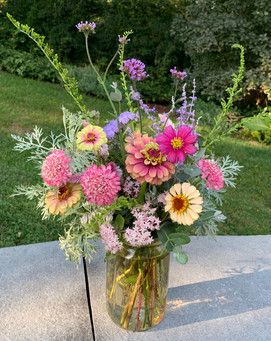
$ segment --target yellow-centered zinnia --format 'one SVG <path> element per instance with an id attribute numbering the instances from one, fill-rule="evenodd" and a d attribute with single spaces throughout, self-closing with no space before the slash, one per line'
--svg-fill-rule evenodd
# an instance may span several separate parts
<path id="1" fill-rule="evenodd" d="M 171 187 L 165 198 L 166 203 L 165 206 L 165 211 L 169 212 L 171 220 L 180 224 L 185 225 L 191 225 L 199 218 L 199 214 L 202 210 L 202 206 L 203 200 L 195 186 L 194 186 L 189 183 L 184 183 L 182 184 L 178 183 Z"/>
<path id="2" fill-rule="evenodd" d="M 77 135 L 77 142 L 76 140 L 78 150 L 85 150 L 97 152 L 100 148 L 101 146 L 107 142 L 106 134 L 102 128 L 98 126 L 94 126 L 89 124 L 89 125 L 85 126 Z"/>
<path id="3" fill-rule="evenodd" d="M 72 207 L 74 205 L 80 200 L 81 196 L 81 185 L 77 183 L 68 183 L 58 188 L 50 190 L 46 193 L 45 198 L 45 204 L 48 209 L 49 213 L 53 215 L 60 215 L 64 214 L 67 209 Z"/>

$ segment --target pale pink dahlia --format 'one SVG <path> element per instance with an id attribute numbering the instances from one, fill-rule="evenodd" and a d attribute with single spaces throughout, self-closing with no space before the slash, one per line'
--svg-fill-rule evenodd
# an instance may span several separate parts
<path id="1" fill-rule="evenodd" d="M 123 246 L 122 242 L 120 242 L 116 233 L 113 226 L 110 223 L 106 222 L 100 226 L 100 234 L 103 242 L 105 246 L 106 251 L 108 251 L 114 254 L 121 250 Z"/>
<path id="2" fill-rule="evenodd" d="M 168 160 L 173 163 L 184 162 L 187 155 L 193 155 L 197 150 L 194 144 L 197 142 L 197 135 L 193 133 L 191 127 L 184 125 L 180 126 L 176 131 L 172 126 L 168 125 L 162 133 L 157 136 L 156 140 L 159 145 L 161 152 L 165 154 Z"/>
<path id="3" fill-rule="evenodd" d="M 95 165 L 95 164 L 87 168 L 85 172 L 82 175 L 80 181 L 83 191 L 87 199 L 90 203 L 102 206 L 109 205 L 116 199 L 118 193 L 121 188 L 120 183 L 120 177 L 118 173 L 111 164 L 99 166 Z"/>
<path id="4" fill-rule="evenodd" d="M 127 172 L 136 180 L 140 183 L 147 182 L 155 185 L 159 185 L 163 182 L 169 180 L 175 171 L 175 166 L 171 162 L 167 161 L 166 157 L 161 151 L 158 145 L 155 140 L 147 135 L 142 135 L 138 132 L 135 132 L 132 136 L 128 137 L 126 141 L 127 141 L 125 148 L 128 154 L 125 162 Z"/>
<path id="5" fill-rule="evenodd" d="M 201 159 L 198 163 L 198 167 L 200 170 L 202 179 L 206 181 L 206 188 L 218 191 L 224 188 L 224 179 L 223 174 L 219 166 L 215 161 L 211 160 Z"/>
<path id="6" fill-rule="evenodd" d="M 64 150 L 54 150 L 46 157 L 43 163 L 41 170 L 41 176 L 45 184 L 49 186 L 54 186 L 59 187 L 67 183 L 69 179 L 72 175 L 70 168 L 71 158 L 66 155 Z"/>

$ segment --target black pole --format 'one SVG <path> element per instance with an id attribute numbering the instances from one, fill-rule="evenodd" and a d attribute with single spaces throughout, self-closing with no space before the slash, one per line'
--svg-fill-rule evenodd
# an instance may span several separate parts
<path id="1" fill-rule="evenodd" d="M 93 341 L 95 341 L 95 335 L 94 324 L 92 310 L 90 296 L 89 284 L 87 270 L 86 260 L 84 256 L 83 257 L 83 263 L 84 273 L 85 281 L 86 293 L 88 306 L 89 314 L 91 325 Z"/>

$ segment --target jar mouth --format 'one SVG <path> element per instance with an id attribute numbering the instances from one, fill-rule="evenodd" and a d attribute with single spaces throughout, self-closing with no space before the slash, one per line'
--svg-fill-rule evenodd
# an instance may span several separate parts
<path id="1" fill-rule="evenodd" d="M 130 259 L 138 257 L 141 259 L 158 258 L 165 255 L 169 254 L 169 253 L 163 245 L 159 239 L 155 239 L 154 242 L 148 245 L 139 247 L 134 247 L 128 244 L 124 244 L 124 248 L 119 252 L 115 255 L 128 259 Z"/>

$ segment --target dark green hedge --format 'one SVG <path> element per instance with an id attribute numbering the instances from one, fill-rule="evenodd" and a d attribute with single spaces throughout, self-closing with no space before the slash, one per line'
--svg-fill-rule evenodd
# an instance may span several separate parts
<path id="1" fill-rule="evenodd" d="M 76 32 L 75 24 L 82 20 L 93 20 L 97 22 L 97 32 L 91 39 L 91 51 L 95 61 L 101 69 L 105 66 L 117 47 L 117 35 L 128 29 L 133 29 L 132 43 L 127 46 L 127 57 L 137 57 L 148 65 L 151 76 L 140 87 L 150 100 L 168 101 L 169 97 L 170 80 L 169 75 L 169 68 L 175 65 L 181 69 L 186 68 L 197 80 L 198 91 L 206 98 L 218 99 L 225 94 L 224 89 L 229 83 L 231 74 L 238 66 L 238 53 L 230 48 L 233 43 L 242 43 L 246 49 L 246 78 L 243 96 L 247 104 L 267 104 L 267 96 L 271 97 L 271 41 L 271 0 L 246 1 L 240 0 L 203 0 L 199 1 L 187 0 L 81 0 L 77 1 L 63 0 L 6 0 L 5 5 L 2 5 L 0 39 L 0 45 L 19 51 L 31 52 L 35 57 L 41 55 L 33 43 L 21 34 L 17 34 L 5 17 L 5 12 L 10 12 L 16 19 L 33 27 L 40 33 L 46 36 L 48 42 L 59 55 L 64 63 L 82 66 L 86 63 L 83 35 Z M 15 67 L 9 66 L 9 70 L 16 69 L 16 62 Z M 28 76 L 33 76 L 33 69 Z M 51 77 L 46 69 L 46 76 Z M 56 77 L 52 73 L 52 80 Z M 23 75 L 27 76 L 26 70 Z"/>

